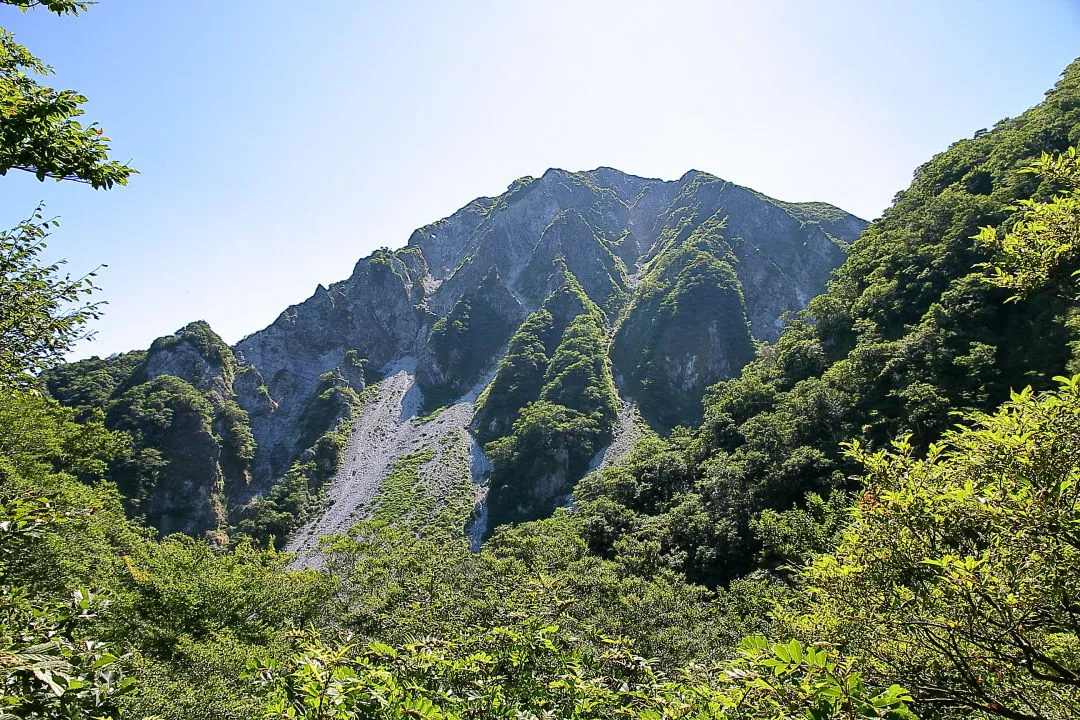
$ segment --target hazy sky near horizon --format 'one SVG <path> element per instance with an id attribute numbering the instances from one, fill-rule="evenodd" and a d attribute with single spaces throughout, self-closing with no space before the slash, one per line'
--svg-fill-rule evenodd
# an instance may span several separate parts
<path id="1" fill-rule="evenodd" d="M 3 177 L 0 224 L 12 226 L 42 200 L 63 225 L 50 240 L 50 258 L 67 258 L 69 272 L 80 273 L 103 263 L 100 298 L 109 302 L 95 341 L 78 346 L 74 358 L 139 348 L 193 320 L 204 319 L 230 343 L 270 323 L 287 306 L 350 274 L 356 260 L 380 246 L 401 247 L 414 228 L 449 214 L 476 196 L 500 194 L 517 176 L 542 174 L 549 166 L 581 171 L 606 164 L 637 175 L 673 179 L 696 168 L 788 201 L 823 200 L 873 220 L 908 183 L 915 168 L 952 142 L 1036 104 L 1080 51 L 1080 4 L 1074 0 L 982 0 L 690 2 L 409 2 L 237 0 L 102 0 L 77 19 L 0 7 L 0 24 L 58 71 L 52 85 L 76 88 L 91 98 L 86 119 L 100 121 L 118 157 L 141 170 L 129 187 L 101 193 L 76 184 L 39 183 L 24 172 Z"/>

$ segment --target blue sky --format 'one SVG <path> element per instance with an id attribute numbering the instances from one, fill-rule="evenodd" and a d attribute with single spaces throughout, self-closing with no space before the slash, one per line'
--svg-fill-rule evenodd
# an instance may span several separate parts
<path id="1" fill-rule="evenodd" d="M 63 224 L 51 240 L 50 256 L 67 258 L 73 274 L 106 263 L 98 279 L 108 304 L 95 341 L 79 346 L 76 357 L 140 348 L 194 319 L 206 319 L 229 343 L 268 324 L 288 305 L 306 299 L 315 287 L 348 277 L 356 260 L 380 246 L 403 246 L 413 228 L 451 213 L 474 197 L 499 193 L 516 178 L 557 166 L 577 171 L 607 165 L 640 175 L 673 179 L 694 167 L 789 201 L 826 200 L 871 220 L 909 183 L 913 169 L 954 141 L 1036 104 L 1080 50 L 1080 3 L 1070 0 L 739 2 L 404 2 L 233 0 L 103 0 L 77 19 L 0 8 L 0 24 L 58 70 L 52 85 L 77 88 L 91 98 L 87 119 L 101 121 L 117 156 L 142 170 L 129 187 L 103 193 L 14 173 L 3 179 L 0 222 L 11 226 L 43 200 Z"/>

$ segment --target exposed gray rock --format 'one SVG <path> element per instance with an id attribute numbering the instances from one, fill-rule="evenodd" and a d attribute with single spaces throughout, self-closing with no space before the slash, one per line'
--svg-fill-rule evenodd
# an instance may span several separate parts
<path id="1" fill-rule="evenodd" d="M 422 393 L 415 383 L 416 358 L 404 357 L 385 369 L 386 378 L 374 389 L 354 424 L 343 461 L 328 485 L 328 507 L 322 515 L 293 534 L 285 550 L 297 553 L 293 567 L 322 567 L 323 558 L 318 546 L 319 538 L 331 533 L 345 532 L 356 523 L 369 518 L 378 500 L 380 485 L 395 462 L 407 454 L 428 451 L 433 457 L 420 468 L 420 479 L 436 497 L 447 498 L 460 490 L 457 485 L 463 477 L 473 483 L 470 502 L 477 507 L 476 516 L 482 515 L 483 491 L 481 483 L 489 467 L 478 446 L 467 430 L 476 396 L 487 380 L 475 386 L 456 403 L 444 409 L 432 418 L 418 418 L 423 401 Z M 463 533 L 467 530 L 463 521 L 459 531 Z"/>
<path id="2" fill-rule="evenodd" d="M 220 401 L 232 396 L 231 378 L 226 376 L 226 368 L 209 360 L 193 341 L 178 334 L 179 341 L 167 347 L 154 346 L 148 353 L 145 361 L 144 370 L 147 380 L 163 375 L 170 375 L 184 379 L 202 392 L 211 394 Z"/>

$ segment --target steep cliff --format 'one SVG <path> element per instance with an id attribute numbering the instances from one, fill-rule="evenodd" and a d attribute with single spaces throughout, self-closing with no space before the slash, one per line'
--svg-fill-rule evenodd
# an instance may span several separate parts
<path id="1" fill-rule="evenodd" d="M 132 438 L 131 448 L 114 463 L 110 473 L 128 502 L 129 509 L 166 534 L 172 532 L 216 535 L 228 528 L 226 496 L 237 497 L 248 493 L 254 448 L 248 415 L 234 401 L 234 381 L 241 370 L 230 348 L 203 322 L 193 322 L 173 335 L 159 338 L 146 353 L 131 353 L 102 361 L 96 359 L 56 369 L 44 376 L 48 390 L 62 402 L 90 412 L 101 409 L 110 428 L 126 432 Z"/>

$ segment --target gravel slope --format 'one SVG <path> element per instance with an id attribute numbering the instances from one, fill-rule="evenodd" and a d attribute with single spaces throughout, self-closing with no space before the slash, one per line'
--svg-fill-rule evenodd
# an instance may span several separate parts
<path id="1" fill-rule="evenodd" d="M 421 467 L 420 476 L 437 496 L 452 491 L 447 479 L 461 476 L 461 458 L 468 458 L 469 474 L 476 491 L 474 516 L 465 532 L 474 550 L 478 550 L 486 527 L 486 486 L 482 483 L 491 465 L 467 429 L 473 415 L 475 399 L 491 378 L 485 377 L 457 403 L 420 422 L 418 416 L 424 397 L 415 382 L 416 358 L 405 357 L 385 368 L 385 378 L 374 388 L 354 423 L 341 466 L 329 482 L 327 508 L 320 517 L 296 531 L 287 544 L 286 551 L 297 554 L 291 566 L 298 568 L 322 567 L 324 563 L 318 548 L 319 538 L 329 534 L 344 532 L 356 523 L 369 517 L 377 499 L 381 483 L 397 460 L 408 454 L 428 450 L 434 451 L 434 459 Z M 595 456 L 591 464 L 592 471 L 617 464 L 628 454 L 642 434 L 641 418 L 635 404 L 623 402 L 618 414 L 612 442 Z"/>
<path id="2" fill-rule="evenodd" d="M 449 491 L 444 478 L 461 476 L 460 457 L 468 457 L 471 477 L 477 492 L 476 504 L 481 504 L 484 490 L 480 483 L 490 466 L 468 431 L 476 396 L 490 378 L 486 378 L 457 403 L 444 409 L 432 418 L 419 422 L 418 415 L 424 398 L 415 383 L 416 358 L 406 357 L 385 368 L 385 378 L 377 386 L 354 421 L 341 466 L 328 483 L 328 507 L 319 518 L 299 529 L 290 539 L 285 550 L 297 554 L 292 564 L 296 568 L 323 567 L 323 560 L 318 550 L 318 541 L 322 536 L 346 531 L 354 524 L 369 517 L 381 483 L 397 460 L 405 455 L 425 450 L 434 450 L 434 459 L 422 467 L 421 476 L 436 494 Z M 448 445 L 461 445 L 460 453 L 446 452 Z M 460 463 L 454 467 L 442 467 L 443 463 Z"/>
<path id="3" fill-rule="evenodd" d="M 628 455 L 642 435 L 644 424 L 636 404 L 623 400 L 617 416 L 612 442 L 594 456 L 590 464 L 590 472 L 618 464 Z"/>

